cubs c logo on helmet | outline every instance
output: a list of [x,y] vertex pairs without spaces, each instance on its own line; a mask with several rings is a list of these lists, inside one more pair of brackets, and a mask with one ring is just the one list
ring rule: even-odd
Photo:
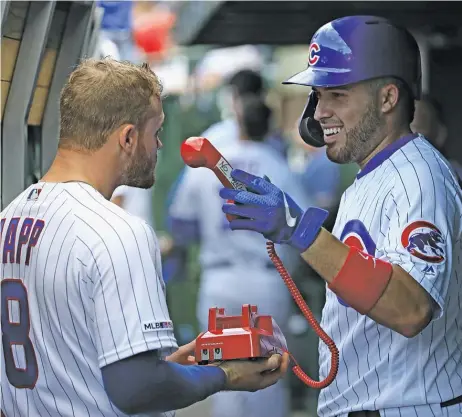
[[442,263],[445,259],[444,245],[445,241],[440,230],[436,226],[429,222],[425,221],[415,221],[408,225],[403,231],[401,237],[401,243],[406,250],[414,256],[427,262],[434,263]]
[[315,42],[314,42],[310,45],[309,52],[309,59],[308,57],[309,64],[310,66],[314,66],[319,61],[320,57],[317,53],[320,52],[320,46]]

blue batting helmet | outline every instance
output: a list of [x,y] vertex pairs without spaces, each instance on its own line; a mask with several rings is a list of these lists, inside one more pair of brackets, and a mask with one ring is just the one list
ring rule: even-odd
[[[373,16],[350,16],[334,20],[324,25],[314,34],[309,48],[307,69],[296,74],[282,84],[296,84],[317,87],[337,87],[377,78],[386,77],[394,77],[403,81],[415,99],[420,99],[421,93],[421,68],[419,48],[414,38],[406,29],[398,27],[385,18]],[[320,147],[324,145],[323,133],[320,125],[314,118],[317,102],[316,96],[311,92],[301,119],[299,128],[300,134],[304,141],[314,146]]]

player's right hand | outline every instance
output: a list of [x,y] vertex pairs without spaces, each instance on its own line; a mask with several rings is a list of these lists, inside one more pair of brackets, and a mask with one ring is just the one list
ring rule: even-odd
[[255,361],[245,360],[234,360],[222,362],[216,365],[225,371],[227,381],[224,390],[235,391],[245,391],[254,392],[268,387],[274,384],[286,374],[289,363],[289,355],[285,352],[283,355],[275,354],[268,358],[259,359]]
[[234,201],[235,204],[224,203],[221,210],[226,214],[234,216],[230,223],[231,230],[252,230],[262,234],[266,238],[275,243],[287,244],[303,252],[313,243],[328,215],[328,211],[315,207],[310,207],[304,212],[291,197],[265,178],[259,177],[235,168],[231,173],[232,178],[245,185],[246,190],[222,188],[219,193],[221,198]]

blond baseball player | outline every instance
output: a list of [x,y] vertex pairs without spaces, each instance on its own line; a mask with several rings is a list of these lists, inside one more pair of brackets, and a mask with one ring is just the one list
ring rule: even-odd
[[165,287],[161,274],[159,249],[154,232],[145,222],[108,201],[119,184],[148,189],[154,184],[157,151],[162,145],[158,136],[164,117],[160,98],[161,86],[156,76],[147,65],[137,65],[105,59],[83,61],[72,73],[62,92],[60,104],[61,126],[58,152],[50,169],[38,183],[29,187],[0,213],[1,236],[0,247],[2,344],[1,351],[2,414],[6,416],[37,417],[124,416],[128,415],[173,416],[173,410],[186,407],[222,390],[258,390],[276,384],[287,368],[287,356],[274,355],[259,362],[233,361],[212,366],[198,366],[190,356],[194,349],[194,342],[178,349],[165,300]]

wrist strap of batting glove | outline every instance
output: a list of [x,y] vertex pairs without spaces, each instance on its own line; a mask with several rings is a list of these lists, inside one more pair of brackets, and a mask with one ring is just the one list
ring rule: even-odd
[[319,208],[311,207],[306,210],[295,229],[288,243],[297,249],[302,253],[308,249],[314,241],[318,235],[324,222],[328,216],[330,212]]

